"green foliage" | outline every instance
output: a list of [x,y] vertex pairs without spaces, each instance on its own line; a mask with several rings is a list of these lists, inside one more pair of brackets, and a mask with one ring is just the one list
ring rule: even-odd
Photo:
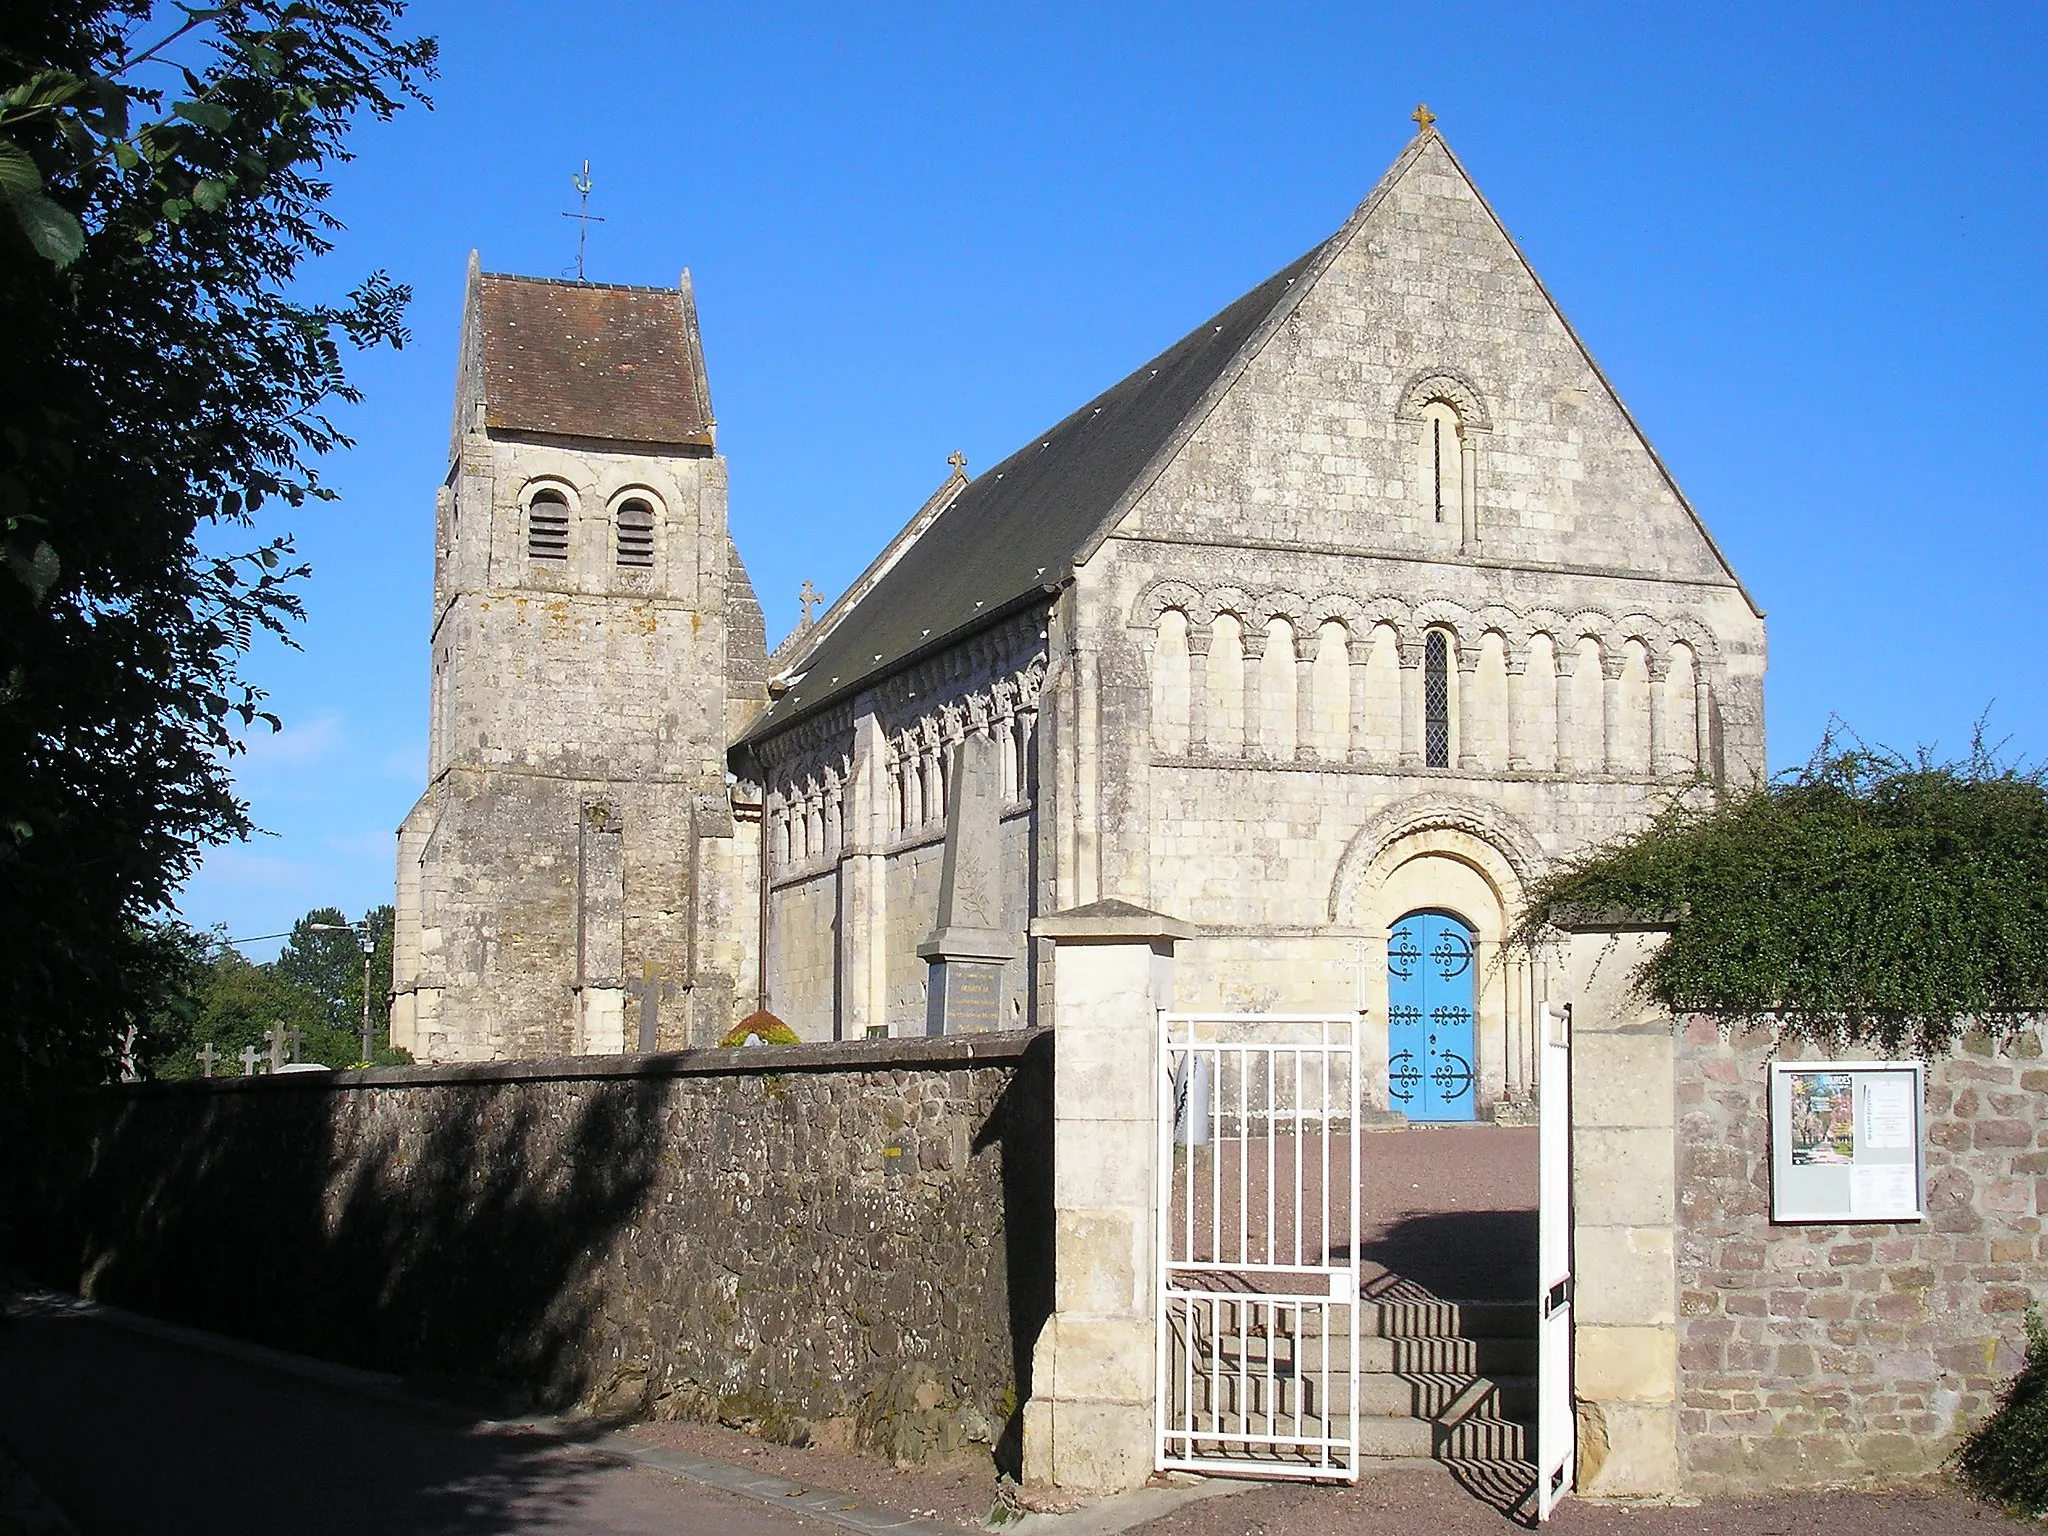
[[390,904],[373,909],[360,924],[349,924],[338,908],[320,908],[306,914],[295,925],[275,964],[280,975],[323,1000],[332,1027],[353,1030],[360,1038],[365,967],[360,935],[367,931],[373,945],[368,970],[371,986],[370,1011],[374,1033],[381,1035],[389,1009],[394,913]]
[[1674,931],[1636,979],[1641,992],[1675,1011],[1705,1013],[1743,1025],[1774,1023],[1794,1034],[1825,1039],[1847,1036],[1929,1054],[1945,1049],[1966,1022],[2006,1028],[2032,1018],[2048,999],[2048,796],[2040,773],[2000,764],[1980,739],[1964,762],[1946,763],[1839,745],[1832,732],[1804,769],[1708,808],[1674,803],[1641,836],[1583,859],[1538,884],[1521,937],[1534,941],[1551,914],[1571,907],[1676,913]]
[[157,1020],[191,960],[176,933],[151,923],[207,847],[251,832],[229,774],[242,729],[276,722],[241,666],[257,634],[289,639],[304,574],[289,536],[257,520],[331,495],[313,465],[346,440],[324,411],[353,399],[341,347],[402,343],[406,290],[375,273],[340,304],[304,302],[294,282],[304,261],[330,248],[327,169],[348,157],[345,133],[361,114],[388,119],[433,72],[434,44],[396,36],[402,0],[241,0],[203,9],[144,0],[42,0],[0,7],[0,537],[0,926],[8,934],[8,964],[0,970],[0,1105],[23,1102],[53,1080],[90,1081],[113,1072],[126,1028]]
[[[253,1046],[267,1062],[271,1048],[265,1032],[275,1028],[302,1031],[297,1059],[345,1069],[360,1064],[362,954],[354,936],[365,924],[348,925],[338,908],[317,908],[295,923],[292,937],[276,961],[255,964],[234,950],[182,930],[186,951],[194,957],[178,986],[165,989],[139,1035],[133,1060],[139,1075],[178,1079],[202,1075],[199,1054],[210,1043],[217,1053],[214,1075],[238,1075],[242,1048]],[[382,1044],[388,1034],[391,908],[385,905],[366,915],[364,922],[381,943],[372,956],[372,1029],[378,1045],[372,1065],[410,1064],[411,1054]],[[329,924],[345,928],[339,934],[323,930]]]
[[1965,1480],[1981,1495],[2027,1515],[2048,1516],[2048,1328],[2044,1326],[2037,1306],[2029,1306],[2026,1316],[2028,1347],[2022,1369],[2008,1385],[1993,1416],[1969,1434],[1958,1456],[1958,1466]]

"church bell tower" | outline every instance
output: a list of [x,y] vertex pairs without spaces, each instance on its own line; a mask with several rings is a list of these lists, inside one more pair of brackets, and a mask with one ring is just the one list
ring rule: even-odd
[[481,1060],[678,1047],[722,1034],[754,969],[755,827],[736,825],[725,782],[725,744],[765,702],[763,616],[727,528],[727,494],[690,279],[669,290],[485,274],[471,256],[448,470],[437,496],[428,788],[400,829],[392,1039],[422,1060]]

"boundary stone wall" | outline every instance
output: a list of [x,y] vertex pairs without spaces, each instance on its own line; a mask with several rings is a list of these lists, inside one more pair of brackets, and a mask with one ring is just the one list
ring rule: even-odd
[[716,1417],[773,1435],[833,1432],[905,1460],[1007,1435],[1013,1465],[1036,1336],[1052,1304],[1050,1032],[1019,1033],[157,1084],[102,1090],[90,1101],[86,1167],[68,1189],[44,1276],[99,1300],[315,1356],[398,1373],[499,1383],[524,1402],[662,1417]]
[[[2048,1297],[2048,1063],[2039,1026],[1998,1041],[1977,1033],[1928,1065],[1925,1127],[1928,1216],[1923,1222],[1777,1226],[1771,1222],[1766,1071],[1771,1060],[1827,1059],[1811,1047],[1725,1032],[1708,1020],[1693,1019],[1676,1038],[1677,1144],[1679,1448],[1689,1490],[1711,1494],[1910,1478],[1935,1471],[2021,1363],[2024,1307]],[[1849,1049],[1843,1059],[1883,1054]]]

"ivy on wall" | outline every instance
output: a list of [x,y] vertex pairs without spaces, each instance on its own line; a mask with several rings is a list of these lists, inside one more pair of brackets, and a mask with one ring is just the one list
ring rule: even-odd
[[1949,763],[1842,744],[1832,731],[1802,769],[1713,805],[1672,804],[1639,836],[1576,860],[1536,885],[1520,938],[1533,943],[1551,917],[1572,909],[1671,913],[1674,931],[1635,978],[1640,992],[1676,1012],[1702,1013],[1741,1025],[1769,1023],[1806,1038],[1867,1040],[1930,1055],[1946,1048],[1965,1024],[1999,1031],[2035,1018],[2048,1002],[2048,793],[2042,771],[2002,764],[1979,736],[1968,758]]

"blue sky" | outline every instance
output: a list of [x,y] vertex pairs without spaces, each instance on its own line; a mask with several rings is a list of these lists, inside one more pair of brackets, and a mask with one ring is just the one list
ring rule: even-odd
[[595,280],[671,285],[684,265],[695,277],[736,536],[766,608],[771,642],[793,625],[802,580],[835,594],[939,482],[956,447],[983,469],[1335,229],[1409,137],[1415,102],[1427,99],[1446,134],[1770,615],[1769,733],[1774,764],[1802,761],[1834,713],[1871,741],[1961,750],[1978,715],[2028,759],[2048,746],[2040,673],[2048,541],[2040,460],[2048,387],[2048,12],[2036,5],[1627,7],[1491,5],[856,7],[446,2],[416,5],[410,20],[443,41],[436,110],[361,129],[334,204],[349,230],[306,282],[336,292],[378,267],[415,288],[410,347],[356,363],[367,400],[342,418],[359,445],[326,466],[340,502],[293,515],[314,572],[299,653],[267,648],[252,663],[287,724],[238,761],[238,783],[268,835],[212,853],[180,903],[190,921],[268,934],[318,903],[356,912],[391,898],[393,831],[424,782],[432,495],[443,475],[462,277],[473,246],[489,270],[573,274],[572,173],[587,156],[595,182],[588,274]]

